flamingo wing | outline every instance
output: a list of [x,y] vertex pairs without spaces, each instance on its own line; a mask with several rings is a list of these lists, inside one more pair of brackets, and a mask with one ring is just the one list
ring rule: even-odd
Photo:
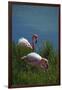
[[18,42],[18,45],[24,46],[32,49],[32,47],[28,40],[24,38],[20,38]]
[[27,56],[29,60],[38,60],[38,61],[42,59],[42,57],[38,54],[34,52],[30,53],[27,55]]

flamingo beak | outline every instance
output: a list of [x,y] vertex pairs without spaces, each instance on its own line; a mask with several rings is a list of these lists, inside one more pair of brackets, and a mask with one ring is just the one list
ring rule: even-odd
[[49,64],[45,65],[45,68],[48,69],[48,65]]
[[38,39],[38,35],[35,40],[35,43],[37,43]]
[[32,38],[34,41],[35,39],[35,44],[36,44],[38,39],[38,35],[36,34],[34,34]]
[[37,43],[37,38],[35,41],[36,45]]

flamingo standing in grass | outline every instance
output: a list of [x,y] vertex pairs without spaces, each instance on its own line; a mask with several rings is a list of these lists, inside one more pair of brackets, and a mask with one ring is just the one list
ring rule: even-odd
[[38,35],[36,34],[35,33],[32,37],[32,44],[30,44],[28,40],[24,38],[20,38],[18,41],[18,45],[26,47],[34,50],[35,48],[35,43],[37,43]]
[[33,52],[31,53],[30,53],[25,56],[21,57],[21,59],[26,61],[28,63],[41,68],[47,70],[48,68],[48,60],[45,58],[43,58],[38,54],[34,52]]
[[[45,58],[43,58],[38,54],[34,52],[32,52],[30,53],[25,56],[21,57],[21,59],[26,61],[28,63],[33,65],[44,69],[48,69],[48,60]],[[38,35],[34,34],[32,37],[32,45],[29,43],[27,39],[23,38],[19,39],[18,44],[32,49],[34,50],[35,48],[35,43],[37,43]]]

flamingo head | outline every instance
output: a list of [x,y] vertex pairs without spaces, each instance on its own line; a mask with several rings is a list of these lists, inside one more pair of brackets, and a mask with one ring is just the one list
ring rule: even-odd
[[35,43],[37,43],[38,37],[37,33],[36,35],[35,33],[32,37],[32,40],[35,40]]
[[46,58],[42,58],[41,61],[41,68],[48,69],[48,60]]

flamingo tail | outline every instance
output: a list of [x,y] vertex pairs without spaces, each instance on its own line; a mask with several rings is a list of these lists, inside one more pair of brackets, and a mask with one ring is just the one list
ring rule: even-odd
[[26,59],[26,56],[24,56],[20,58],[23,60]]

